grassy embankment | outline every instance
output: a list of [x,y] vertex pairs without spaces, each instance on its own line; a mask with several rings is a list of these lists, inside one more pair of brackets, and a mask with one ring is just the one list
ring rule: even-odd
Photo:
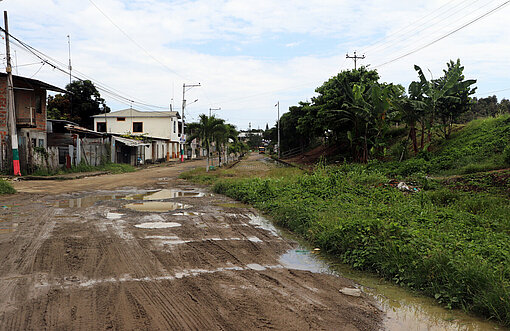
[[[491,169],[503,166],[504,160],[500,154],[509,140],[510,124],[508,117],[473,122],[425,158],[415,158],[399,164],[346,165],[334,167],[317,167],[313,173],[303,173],[295,169],[277,169],[265,176],[237,178],[234,170],[217,171],[206,174],[198,170],[184,176],[196,181],[213,184],[215,191],[252,205],[270,215],[277,223],[298,233],[311,242],[356,268],[370,271],[431,296],[447,307],[461,308],[498,321],[506,326],[510,325],[510,205],[508,201],[508,182],[502,186],[506,189],[474,193],[453,189],[442,181],[429,179],[424,173],[459,173],[472,172],[480,160],[484,162],[480,169]],[[423,190],[412,194],[407,194],[387,185],[391,173],[402,177],[419,170],[424,171],[412,177]],[[476,180],[466,180],[476,187],[489,187],[484,175],[472,175]]]

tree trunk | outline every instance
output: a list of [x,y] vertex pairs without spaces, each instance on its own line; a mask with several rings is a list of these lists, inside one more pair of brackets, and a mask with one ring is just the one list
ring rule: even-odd
[[417,140],[416,133],[416,129],[415,124],[412,124],[410,128],[410,130],[409,135],[412,141],[413,145],[413,150],[415,154],[415,156],[418,152]]

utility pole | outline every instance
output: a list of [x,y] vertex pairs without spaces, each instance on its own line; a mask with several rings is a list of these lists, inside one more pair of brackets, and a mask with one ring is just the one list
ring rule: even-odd
[[8,129],[10,136],[10,142],[12,151],[13,169],[13,173],[17,176],[21,176],[19,159],[18,140],[16,129],[16,119],[14,97],[14,90],[10,52],[9,32],[8,25],[8,18],[7,11],[4,11],[5,36],[6,46],[6,56],[7,64],[6,68],[7,76],[7,99]]
[[[69,67],[68,65],[69,73],[69,86],[71,89],[72,78],[72,74],[71,55],[71,46],[70,35],[67,35],[68,41],[68,47]],[[71,119],[72,121],[73,111],[73,97],[72,93],[69,93],[70,105],[70,113]],[[106,121],[105,124],[106,126]]]
[[278,157],[279,159],[281,154],[280,151],[280,118],[279,113],[280,105],[279,100],[276,105],[278,110],[277,124],[278,138]]
[[187,85],[183,82],[183,88],[182,109],[182,130],[180,139],[181,145],[181,162],[184,162],[184,156],[185,136],[185,130],[184,132],[185,126],[185,116],[184,114],[186,105],[185,92],[194,87],[198,87],[201,86],[200,83],[196,84],[191,84]]
[[354,52],[354,56],[349,56],[347,52],[346,57],[347,58],[355,59],[354,60],[354,68],[356,71],[357,67],[357,60],[360,59],[365,59],[365,55],[359,56],[358,57],[355,50]]
[[214,111],[212,110],[216,111],[221,110],[221,107],[217,108],[209,108],[209,117],[211,117],[211,111]]

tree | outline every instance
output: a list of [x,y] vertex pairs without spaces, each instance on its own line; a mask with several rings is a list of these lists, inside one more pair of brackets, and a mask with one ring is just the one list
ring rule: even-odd
[[200,139],[202,146],[206,147],[207,153],[207,164],[206,171],[209,171],[210,157],[210,152],[211,144],[215,135],[220,131],[224,129],[224,120],[217,118],[213,115],[214,116],[208,116],[204,114],[200,114],[198,122],[188,124],[188,128],[191,133],[188,139],[188,144],[192,142],[196,138]]
[[429,142],[430,144],[432,133],[432,127],[435,123],[436,119],[440,119],[440,128],[446,138],[448,138],[454,121],[462,112],[467,110],[467,105],[470,101],[469,95],[473,94],[476,90],[470,88],[477,80],[464,80],[463,71],[464,67],[460,65],[460,59],[456,62],[450,61],[447,65],[447,70],[444,70],[444,76],[438,79],[427,80],[422,70],[419,66],[415,65],[415,69],[418,73],[420,80],[419,82],[413,82],[415,88],[420,89],[420,99],[424,102],[426,106],[422,115],[421,123],[422,127],[421,148],[424,148],[424,142],[425,129],[427,129]]
[[227,144],[228,145],[230,139],[234,142],[237,141],[238,132],[233,125],[229,124],[224,124],[219,126],[213,135],[214,140],[218,151],[219,165],[221,166],[222,162],[222,158],[221,156],[223,151],[226,153],[228,150]]
[[82,81],[74,81],[66,86],[67,94],[58,94],[53,97],[48,97],[48,102],[47,106],[48,112],[48,118],[57,119],[63,119],[71,121],[88,128],[93,128],[93,120],[91,116],[110,112],[110,108],[106,106],[105,101],[101,96],[99,92],[91,81],[87,80]]

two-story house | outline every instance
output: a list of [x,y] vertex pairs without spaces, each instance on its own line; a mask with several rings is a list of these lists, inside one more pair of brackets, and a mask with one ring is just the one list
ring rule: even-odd
[[[132,108],[93,116],[94,122],[94,129],[99,132],[105,132],[118,135],[143,136],[149,145],[138,146],[137,157],[144,162],[150,160],[154,162],[158,161],[167,160],[171,158],[178,158],[180,153],[179,142],[181,126],[179,113],[174,111],[141,111]],[[123,159],[128,152],[128,146],[122,146],[122,138],[114,152],[119,154],[119,160]]]
[[[41,81],[25,77],[13,75],[15,115],[16,119],[16,127],[18,138],[20,165],[22,171],[29,172],[38,166],[37,161],[39,159],[36,154],[40,149],[36,148],[47,148],[46,98],[48,90],[62,93],[66,93],[66,91],[55,86],[45,83]],[[0,162],[1,166],[9,167],[7,160],[9,153],[7,146],[7,139],[9,139],[8,124],[7,96],[8,92],[7,87],[7,73],[0,73]]]

